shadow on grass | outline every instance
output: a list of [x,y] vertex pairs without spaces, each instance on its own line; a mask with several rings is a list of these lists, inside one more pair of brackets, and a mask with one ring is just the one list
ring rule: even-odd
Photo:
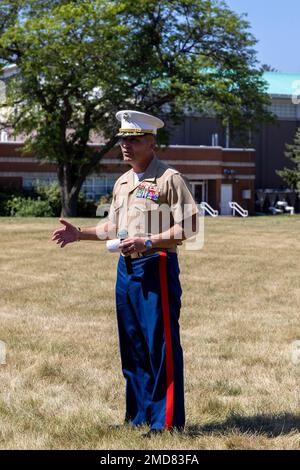
[[211,423],[202,425],[198,424],[194,425],[186,425],[185,432],[189,437],[198,437],[207,434],[223,434],[231,431],[243,433],[248,433],[265,436],[271,438],[291,433],[293,431],[300,432],[300,415],[296,416],[291,414],[276,415],[278,416],[270,415],[238,416],[235,415],[220,423]]

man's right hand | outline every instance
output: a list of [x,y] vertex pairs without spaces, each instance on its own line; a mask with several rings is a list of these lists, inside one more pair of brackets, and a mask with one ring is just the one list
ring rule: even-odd
[[55,241],[57,240],[57,244],[61,244],[60,247],[62,248],[69,243],[76,242],[74,241],[79,241],[80,232],[77,227],[68,222],[62,218],[58,219],[65,227],[66,228],[59,229],[54,231],[53,233],[52,240]]

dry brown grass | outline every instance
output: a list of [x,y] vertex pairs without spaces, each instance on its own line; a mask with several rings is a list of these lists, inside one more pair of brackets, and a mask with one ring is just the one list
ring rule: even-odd
[[[187,428],[184,435],[163,435],[149,441],[141,440],[141,430],[109,430],[109,424],[123,421],[124,411],[124,381],[121,373],[114,302],[115,273],[117,255],[107,254],[101,242],[79,242],[61,249],[51,241],[51,232],[58,227],[58,219],[0,219],[1,261],[0,340],[7,342],[7,366],[0,366],[0,449],[298,449],[300,440],[300,395],[299,391],[300,365],[291,362],[291,344],[300,338],[299,308],[300,304],[299,241],[300,217],[280,217],[237,219],[230,218],[205,219],[205,248],[198,252],[180,251],[181,277],[184,293],[181,317],[182,339],[185,358]],[[77,224],[91,226],[97,221],[76,219]]]

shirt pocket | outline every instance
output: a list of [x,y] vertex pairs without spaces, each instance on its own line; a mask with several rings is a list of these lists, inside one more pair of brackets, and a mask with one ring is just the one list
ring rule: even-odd
[[118,198],[114,203],[114,212],[115,222],[117,226],[117,230],[118,230],[126,228],[126,216],[124,200],[122,199],[118,200]]
[[143,200],[143,201],[135,205],[135,209],[139,215],[140,223],[143,228],[145,235],[152,235],[160,233],[165,231],[170,228],[170,207],[166,204],[159,204],[151,200]]

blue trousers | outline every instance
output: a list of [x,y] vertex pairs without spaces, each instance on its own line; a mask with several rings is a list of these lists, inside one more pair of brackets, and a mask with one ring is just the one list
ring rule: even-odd
[[116,301],[120,351],[123,375],[126,381],[126,410],[125,421],[137,426],[144,424],[150,425],[152,429],[162,429],[183,428],[185,423],[183,365],[183,356],[180,340],[179,320],[181,303],[181,288],[179,278],[179,270],[177,254],[160,252],[149,256],[132,260],[133,274],[127,274],[124,257],[120,256],[118,267],[116,290]]

